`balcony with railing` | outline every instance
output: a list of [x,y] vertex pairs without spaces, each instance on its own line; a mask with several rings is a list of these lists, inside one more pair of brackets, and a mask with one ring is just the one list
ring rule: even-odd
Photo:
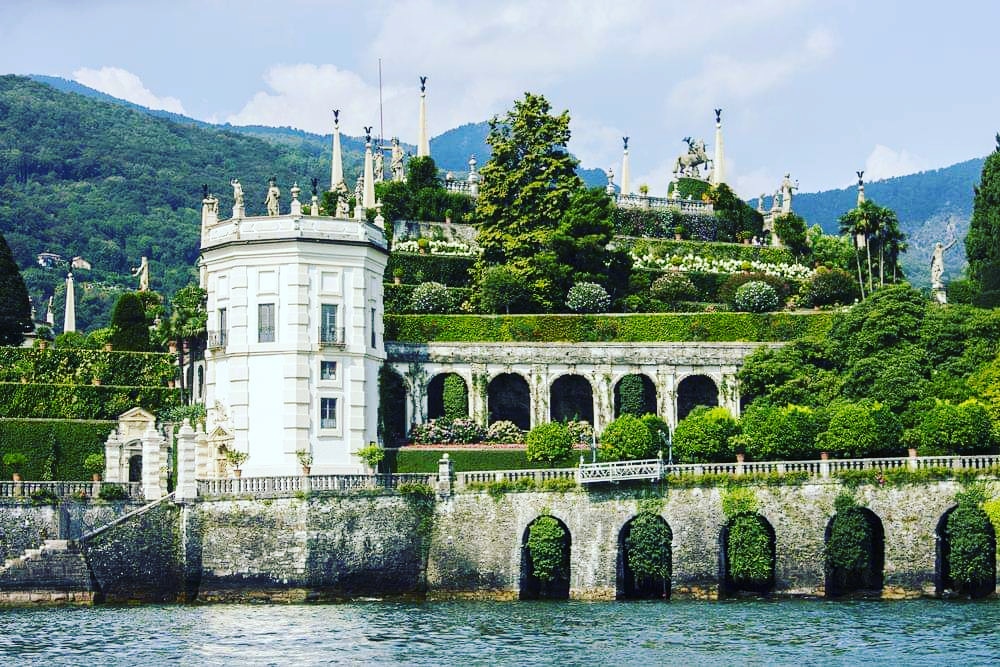
[[320,347],[343,347],[345,344],[345,329],[342,327],[325,327],[321,326],[319,329],[319,343]]
[[226,331],[210,331],[207,336],[209,349],[215,350],[226,349],[228,336]]

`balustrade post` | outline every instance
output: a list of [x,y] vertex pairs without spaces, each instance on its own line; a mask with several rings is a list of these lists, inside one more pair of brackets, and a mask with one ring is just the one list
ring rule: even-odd
[[452,496],[453,486],[453,464],[447,452],[439,461],[437,485],[437,492],[440,497],[444,498]]
[[177,470],[176,501],[181,502],[195,499],[197,495],[196,468],[196,449],[195,432],[190,423],[189,419],[185,418],[177,434]]
[[918,470],[917,448],[908,448],[908,454],[907,465],[910,470]]

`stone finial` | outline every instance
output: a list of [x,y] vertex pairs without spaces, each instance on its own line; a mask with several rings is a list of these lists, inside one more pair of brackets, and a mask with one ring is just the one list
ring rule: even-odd
[[427,76],[420,76],[420,87],[421,93],[424,93],[426,88],[426,82],[428,78]]
[[621,139],[623,139],[623,150],[628,150],[628,146],[629,138],[631,137],[625,136]]
[[715,110],[714,108],[716,119],[716,124],[719,125],[721,124],[721,117],[722,109],[720,108],[716,108]]
[[366,143],[371,143],[371,135],[373,128],[373,126],[364,126],[365,135],[366,139]]
[[339,116],[340,110],[338,109],[334,109],[332,110],[334,117],[334,122],[335,128],[340,126],[339,125]]

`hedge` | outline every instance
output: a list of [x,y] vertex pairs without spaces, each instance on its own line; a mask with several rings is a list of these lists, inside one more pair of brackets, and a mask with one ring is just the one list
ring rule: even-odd
[[77,349],[0,347],[0,382],[19,382],[23,379],[38,383],[59,384],[88,384],[95,378],[107,385],[134,386],[141,382],[142,386],[162,386],[175,377],[174,355],[163,353],[148,353]]
[[51,384],[0,382],[0,417],[17,418],[112,420],[133,407],[141,407],[154,413],[180,404],[180,390],[167,387]]
[[448,286],[459,287],[468,287],[471,281],[469,270],[476,261],[474,257],[393,252],[390,255],[384,275],[384,280],[391,283],[394,279],[394,273],[397,268],[402,269],[401,282],[408,284],[418,284],[422,282],[439,282]]
[[614,244],[617,249],[633,250],[638,246],[640,250],[646,251],[652,249],[655,255],[668,257],[672,255],[684,256],[689,254],[710,259],[732,259],[764,262],[770,264],[795,264],[797,260],[793,253],[786,247],[758,246],[733,243],[709,241],[655,239],[620,236],[615,238]]
[[[84,459],[90,454],[103,452],[106,438],[118,424],[114,421],[0,419],[0,473],[3,479],[10,479],[12,472],[19,472],[28,480],[85,480],[91,476],[83,469]],[[14,471],[2,465],[3,455],[12,452],[24,453],[28,461],[23,470]]]
[[756,342],[782,342],[805,336],[814,337],[826,336],[831,326],[833,314],[829,312],[809,313],[737,313],[724,312],[687,314],[673,313],[616,315],[517,315],[509,316],[457,315],[385,315],[385,336],[387,340],[409,343],[446,342],[668,342],[702,341],[721,342],[743,341]]
[[386,450],[386,458],[382,465],[387,465],[390,471],[396,473],[437,473],[439,460],[447,452],[456,472],[487,470],[511,470],[543,468],[548,466],[527,460],[524,449],[418,449],[400,448]]

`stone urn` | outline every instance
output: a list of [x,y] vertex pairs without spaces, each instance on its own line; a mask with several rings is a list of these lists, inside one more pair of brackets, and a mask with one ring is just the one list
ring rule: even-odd
[[305,476],[309,476],[311,471],[311,467],[309,466],[302,466],[302,475]]

